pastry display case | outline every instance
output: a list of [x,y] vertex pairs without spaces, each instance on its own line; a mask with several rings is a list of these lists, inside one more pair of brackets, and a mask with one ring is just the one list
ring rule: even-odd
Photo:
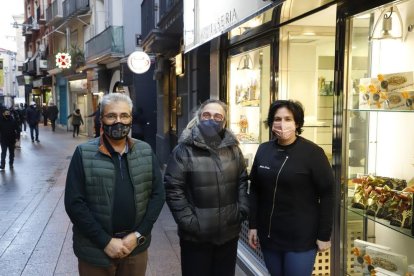
[[270,103],[270,46],[264,46],[253,50],[232,56],[229,60],[229,70],[228,105],[229,109],[228,116],[228,126],[236,136],[240,143],[240,147],[244,155],[249,172],[254,158],[254,156],[260,143],[267,141],[269,138],[269,130],[266,126],[267,113]]
[[[413,202],[414,180],[414,144],[411,138],[414,134],[414,65],[411,61],[414,57],[414,36],[407,35],[404,29],[407,24],[403,19],[404,15],[399,11],[414,12],[414,1],[402,1],[362,13],[349,19],[347,43],[349,54],[346,59],[346,79],[344,105],[344,125],[342,187],[341,216],[343,245],[342,252],[344,275],[406,275],[409,265],[414,264]],[[388,30],[383,30],[388,28],[391,23],[393,27]]]

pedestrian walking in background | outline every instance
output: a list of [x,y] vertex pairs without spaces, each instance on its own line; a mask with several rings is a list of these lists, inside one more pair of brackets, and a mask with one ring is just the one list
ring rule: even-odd
[[1,155],[0,171],[6,170],[5,169],[7,149],[9,153],[9,165],[10,169],[13,169],[15,145],[20,136],[20,129],[18,124],[12,116],[10,110],[4,109],[2,113],[2,117],[0,121],[0,135]]
[[57,107],[54,103],[55,102],[49,102],[49,106],[47,112],[47,116],[49,119],[51,123],[52,131],[55,131],[56,121],[56,120],[58,116],[59,111]]
[[242,221],[248,217],[247,178],[247,174],[245,162],[241,151],[238,146],[238,141],[231,131],[225,128],[226,122],[227,106],[219,100],[207,100],[200,107],[197,114],[180,136],[179,143],[173,151],[168,161],[164,179],[166,194],[166,200],[175,220],[178,225],[178,234],[180,238],[182,275],[230,276],[235,274],[238,239]]
[[11,107],[10,110],[11,117],[15,120],[18,126],[18,130],[19,130],[16,141],[15,145],[15,149],[21,149],[21,142],[20,138],[21,134],[21,119],[19,109],[19,107],[17,103],[16,105]]
[[21,122],[21,128],[22,132],[26,132],[27,113],[27,104],[20,103],[19,111]]
[[40,142],[39,139],[39,129],[38,125],[40,121],[41,115],[40,111],[37,109],[37,105],[33,100],[30,104],[29,108],[27,110],[27,122],[29,125],[31,138],[32,142],[37,141],[35,142]]
[[276,139],[261,144],[256,153],[250,176],[250,206],[251,210],[249,220],[250,228],[248,236],[250,246],[255,249],[260,244],[266,266],[271,276],[308,276],[312,274],[315,259],[317,251],[327,251],[331,245],[330,239],[333,219],[334,179],[331,166],[322,148],[310,141],[300,136],[304,122],[304,112],[301,103],[288,100],[277,100],[269,108],[267,123]]
[[84,122],[81,113],[80,114],[80,109],[76,109],[72,114],[67,117],[68,119],[71,118],[71,120],[73,128],[73,136],[74,138],[76,133],[76,136],[79,136],[80,125],[82,124],[83,126]]
[[47,126],[48,114],[48,106],[47,108],[46,103],[43,103],[42,106],[42,112],[43,122],[44,126]]
[[100,104],[99,102],[96,111],[86,117],[94,117],[94,124],[95,134],[95,138],[100,136],[101,123],[100,112]]
[[103,135],[77,147],[73,155],[67,174],[65,196],[65,208],[73,224],[73,247],[78,260],[79,274],[83,276],[98,275],[135,276],[145,276],[148,256],[147,250],[151,241],[151,230],[164,204],[165,196],[159,164],[151,148],[147,143],[128,137],[130,131],[132,119],[132,101],[127,95],[116,93],[110,93],[102,98],[101,107]]

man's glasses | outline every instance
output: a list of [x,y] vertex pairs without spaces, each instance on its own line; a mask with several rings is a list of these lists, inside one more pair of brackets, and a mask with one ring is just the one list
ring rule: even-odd
[[218,113],[212,114],[208,112],[203,112],[201,115],[201,119],[203,120],[207,120],[214,119],[212,120],[217,121],[219,122],[224,121],[224,116],[222,114]]
[[118,115],[119,114],[113,113],[109,113],[102,116],[110,123],[113,123],[119,119],[120,122],[125,123],[129,123],[131,119],[131,115],[127,113],[122,113]]

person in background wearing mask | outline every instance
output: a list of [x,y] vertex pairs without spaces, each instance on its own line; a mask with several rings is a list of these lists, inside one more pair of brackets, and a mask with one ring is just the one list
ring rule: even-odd
[[242,223],[248,215],[247,180],[246,165],[236,137],[225,127],[226,123],[227,106],[222,101],[210,99],[201,104],[196,116],[182,133],[178,144],[173,151],[168,162],[164,178],[166,193],[166,201],[178,226],[178,234],[180,239],[182,276],[199,275],[229,276],[235,274],[238,238]]
[[131,128],[132,116],[132,101],[127,95],[116,93],[112,93],[104,96],[101,103],[101,120],[103,128],[103,135],[77,147],[72,157],[66,178],[65,199],[65,208],[73,224],[73,248],[78,260],[79,276],[99,275],[138,276],[145,276],[148,256],[147,250],[151,241],[151,230],[163,206],[165,199],[165,194],[159,164],[151,148],[147,143],[128,137]]
[[248,236],[250,246],[255,249],[260,245],[268,271],[273,276],[308,276],[312,274],[316,253],[328,250],[331,245],[330,241],[333,217],[334,197],[334,180],[332,168],[322,148],[307,139],[300,137],[304,123],[304,110],[299,102],[288,100],[277,100],[269,108],[267,123],[276,139],[263,143],[259,147],[255,157],[250,176],[250,191],[249,195],[251,212],[249,219],[249,232]]
[[[36,102],[32,101],[28,109],[26,114],[27,116],[27,121],[29,125],[31,138],[33,144],[34,141],[39,142],[39,130],[38,125],[40,121],[41,116],[40,112],[37,108]],[[35,135],[34,137],[34,133],[35,131]]]
[[1,156],[0,171],[5,171],[5,165],[7,149],[9,152],[9,165],[10,169],[13,169],[14,157],[15,145],[18,138],[20,134],[20,129],[18,124],[15,119],[11,116],[11,112],[5,108],[2,113],[2,117],[3,117],[0,121],[0,134]]

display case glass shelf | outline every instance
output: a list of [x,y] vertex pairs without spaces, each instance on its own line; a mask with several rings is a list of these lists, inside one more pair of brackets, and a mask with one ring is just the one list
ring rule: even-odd
[[376,223],[382,224],[384,226],[391,229],[391,230],[396,231],[411,238],[413,237],[411,233],[411,229],[409,229],[401,227],[391,225],[389,220],[378,218],[374,216],[370,215],[367,214],[366,210],[351,207],[351,204],[348,204],[345,208],[349,211],[355,214],[368,219]]

